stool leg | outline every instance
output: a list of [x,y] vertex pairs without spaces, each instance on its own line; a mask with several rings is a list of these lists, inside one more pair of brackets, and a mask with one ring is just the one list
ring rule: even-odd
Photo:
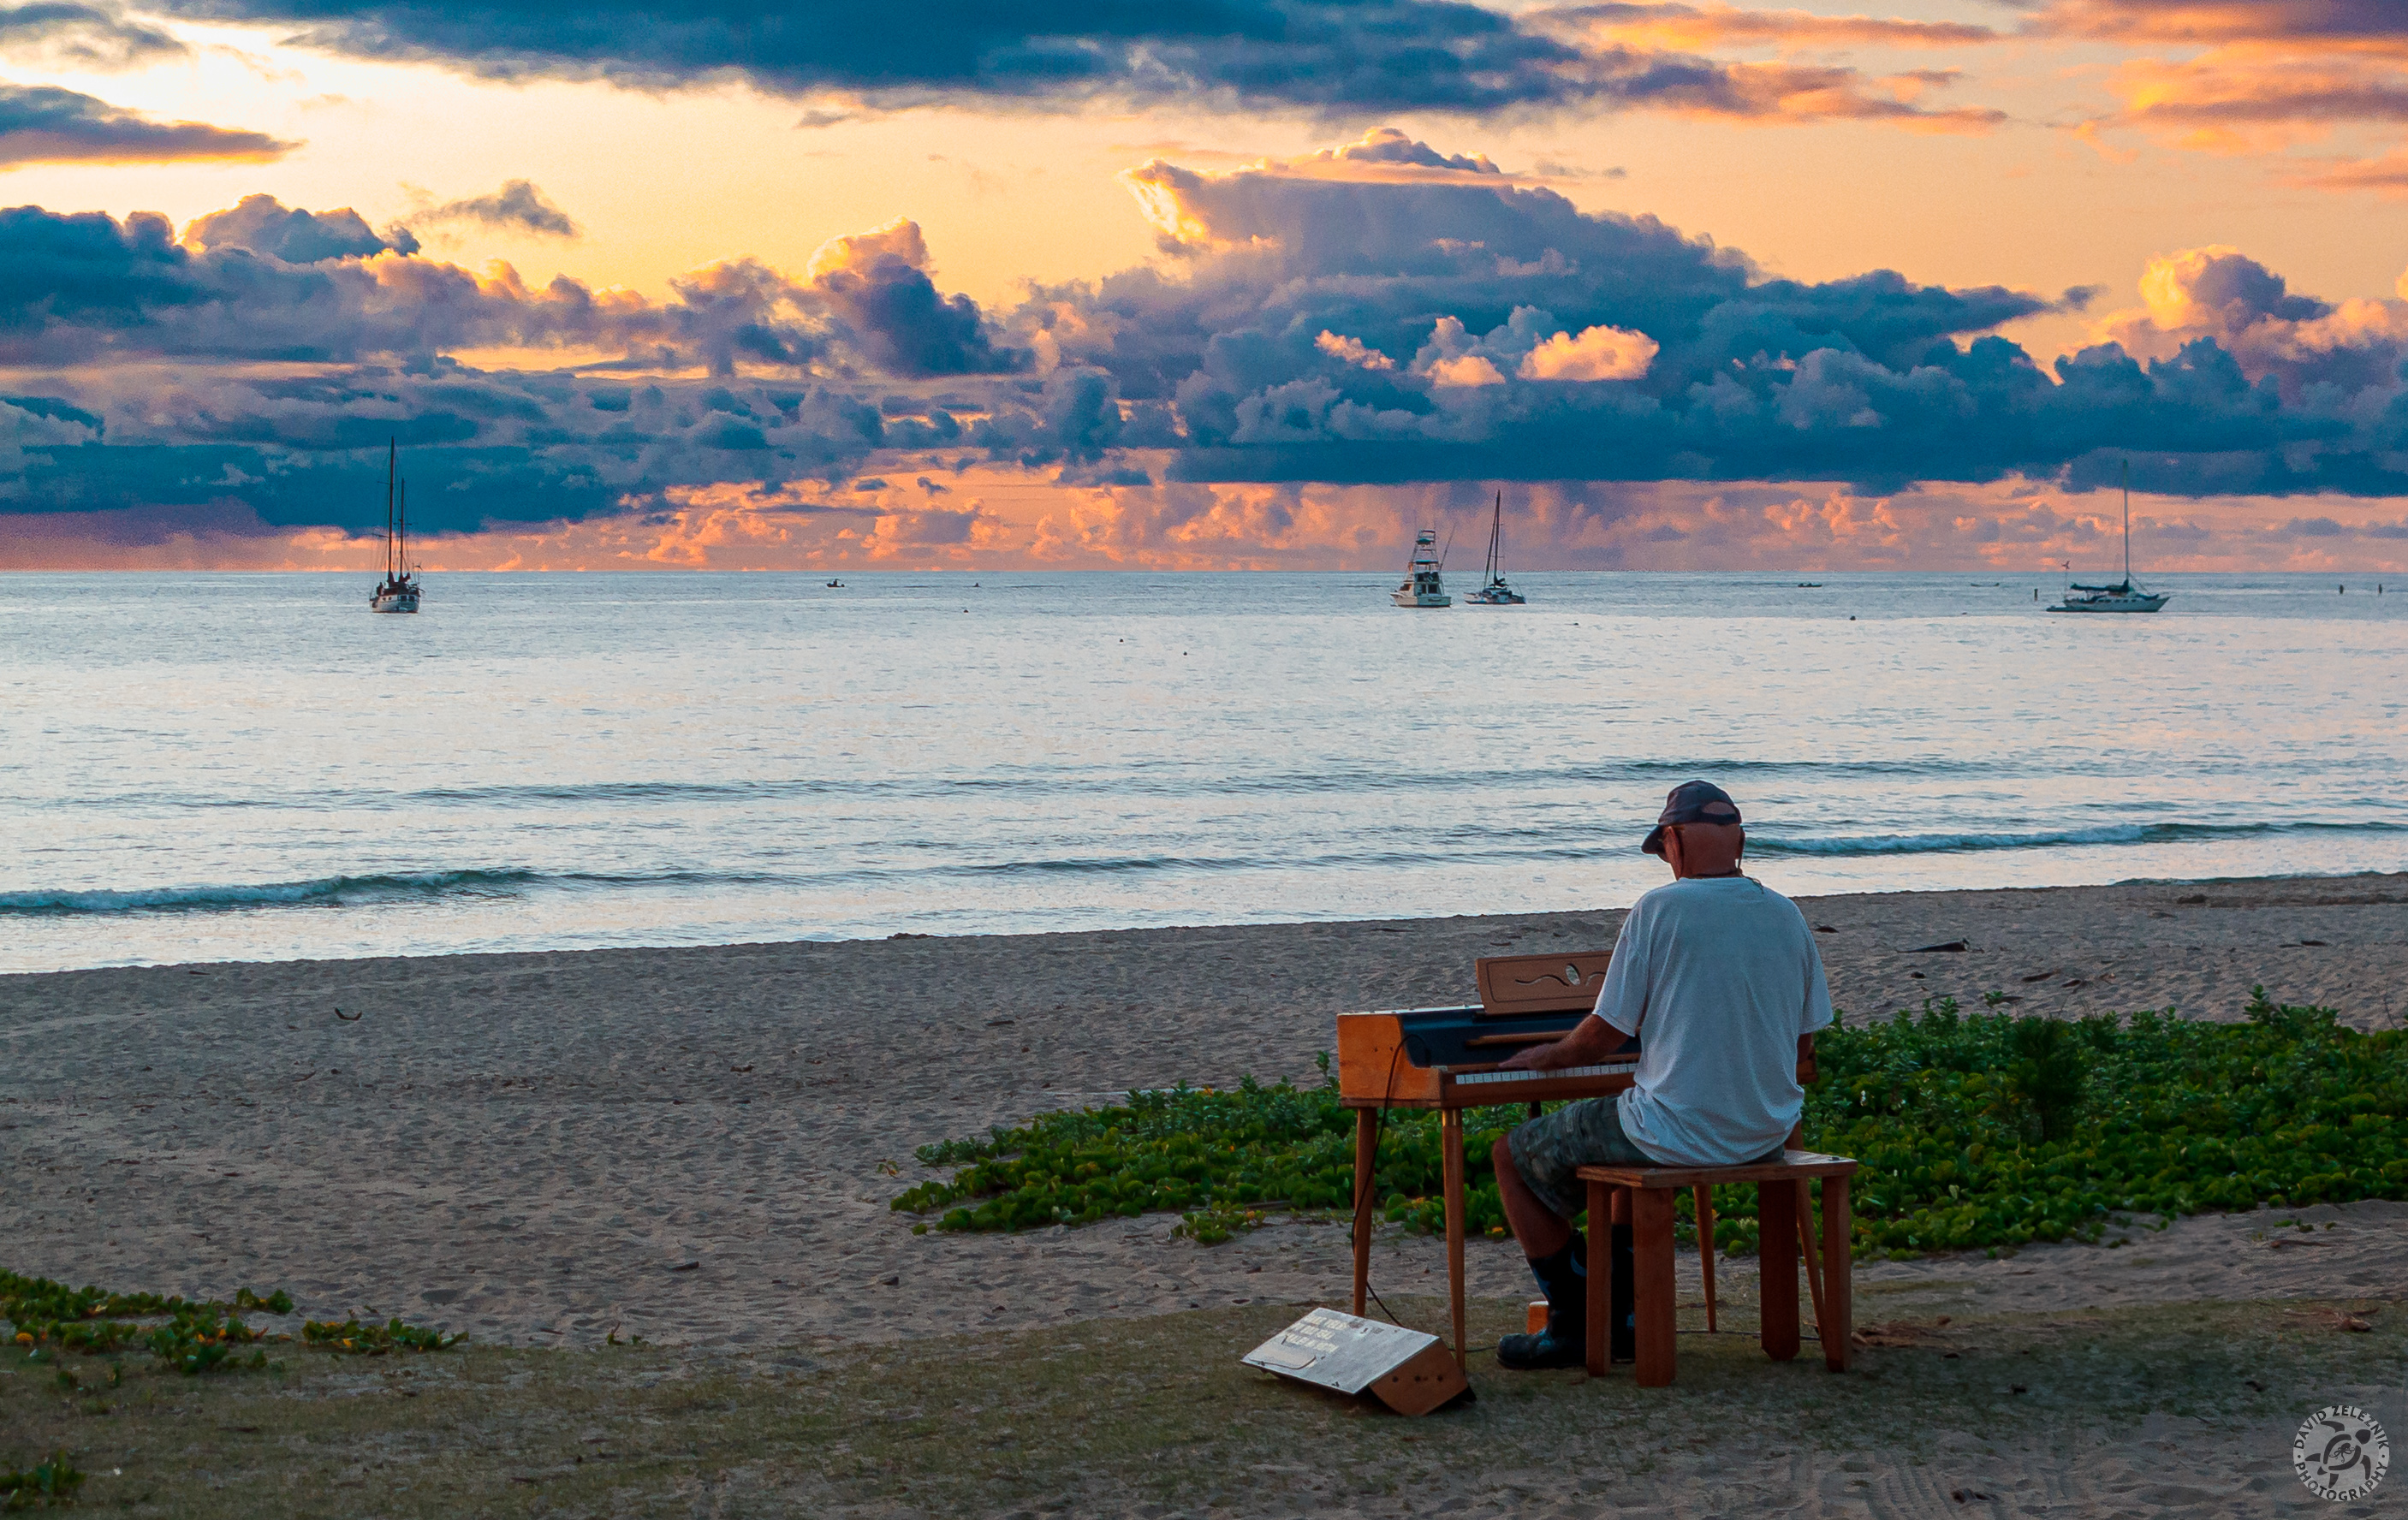
[[1610,1369],[1610,1325],[1612,1264],[1610,1184],[1593,1180],[1587,1183],[1588,1251],[1586,1283],[1585,1362],[1589,1374],[1603,1377]]
[[1701,1185],[1695,1187],[1694,1196],[1699,1244],[1701,1271],[1708,1329],[1711,1334],[1718,1328],[1714,1274],[1714,1215],[1711,1185]]
[[1852,1356],[1852,1236],[1849,1202],[1849,1180],[1842,1175],[1823,1179],[1823,1253],[1825,1268],[1827,1312],[1818,1323],[1827,1369],[1834,1372],[1847,1371]]
[[1796,1212],[1799,1240],[1805,1264],[1808,1288],[1813,1301],[1818,1336],[1824,1316],[1825,1295],[1819,1251],[1812,1232],[1812,1196],[1807,1183],[1799,1181],[1797,1184],[1798,1199]]
[[1757,1183],[1759,1203],[1760,1342],[1770,1357],[1784,1361],[1793,1359],[1799,1351],[1797,1206],[1797,1189],[1791,1181],[1772,1181]]
[[1353,1312],[1359,1319],[1365,1311],[1372,1229],[1374,1150],[1377,1133],[1377,1114],[1369,1108],[1357,1110],[1354,1189]]
[[1674,1210],[1671,1191],[1661,1188],[1643,1188],[1633,1190],[1633,1219],[1636,1381],[1641,1386],[1656,1387],[1672,1384],[1675,1369],[1674,1281],[1672,1241]]

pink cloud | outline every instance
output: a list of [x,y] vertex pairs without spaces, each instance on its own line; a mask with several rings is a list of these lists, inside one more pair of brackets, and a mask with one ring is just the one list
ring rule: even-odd
[[[663,568],[825,572],[877,569],[1391,569],[1418,525],[1459,526],[1458,547],[1478,538],[1484,492],[1455,485],[1190,484],[1071,486],[1009,466],[981,466],[948,477],[939,509],[917,482],[847,493],[731,484],[674,491],[662,511],[436,537],[422,546],[428,571]],[[2120,553],[2118,499],[2111,493],[2072,494],[2014,479],[1986,486],[1933,486],[1888,495],[1773,484],[1543,482],[1507,489],[1508,568],[1801,572],[1913,570],[2054,576],[2060,562],[2103,569]],[[2135,554],[2149,571],[2294,569],[2408,573],[2408,502],[2324,497],[2279,501],[2243,498],[2135,499]],[[379,543],[324,529],[288,531],[233,511],[205,529],[108,513],[0,517],[9,568],[213,568],[372,570]],[[944,466],[926,458],[884,460],[884,472],[905,481]]]

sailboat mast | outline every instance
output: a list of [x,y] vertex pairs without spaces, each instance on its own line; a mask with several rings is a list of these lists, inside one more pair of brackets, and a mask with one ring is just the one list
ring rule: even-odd
[[394,512],[394,477],[397,455],[397,441],[389,439],[386,538],[387,559],[387,581],[393,578]]
[[396,554],[397,579],[408,574],[406,511],[406,478],[399,484],[399,504],[397,513]]
[[2128,585],[2130,580],[2129,567],[2129,473],[2128,459],[2123,462],[2123,525],[2124,546],[2124,579]]

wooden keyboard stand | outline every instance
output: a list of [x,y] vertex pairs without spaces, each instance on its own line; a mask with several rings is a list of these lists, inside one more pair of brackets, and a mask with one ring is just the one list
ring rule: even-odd
[[[1412,1065],[1406,1055],[1403,1013],[1440,1011],[1384,1011],[1339,1016],[1338,1037],[1341,1103],[1356,1111],[1353,1312],[1360,1316],[1366,1304],[1375,1198],[1375,1154],[1382,1111],[1392,1108],[1440,1111],[1452,1349],[1459,1366],[1465,1365],[1465,1237],[1463,1110],[1525,1101],[1535,1117],[1541,1102],[1601,1096],[1628,1088],[1636,1061],[1570,1071],[1497,1074],[1496,1063],[1457,1067]],[[1556,1027],[1537,1039],[1560,1039],[1592,1010],[1611,956],[1607,952],[1482,958],[1474,966],[1482,1003],[1455,1010],[1469,1019],[1550,1016]],[[1514,1043],[1533,1042],[1527,1034],[1512,1038]],[[1499,1045],[1498,1061],[1512,1048]]]

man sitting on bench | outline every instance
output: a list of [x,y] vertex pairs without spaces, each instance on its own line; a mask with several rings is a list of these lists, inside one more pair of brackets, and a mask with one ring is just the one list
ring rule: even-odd
[[[1640,896],[1623,925],[1593,1013],[1560,1041],[1526,1049],[1503,1065],[1546,1070],[1602,1062],[1637,1038],[1641,1048],[1632,1089],[1614,1097],[1580,1100],[1522,1125],[1496,1141],[1493,1156],[1505,1214],[1549,1303],[1543,1332],[1504,1337],[1497,1352],[1503,1366],[1517,1369],[1578,1366],[1585,1361],[1585,1250],[1570,1222],[1584,1206],[1577,1168],[1592,1165],[1723,1166],[1776,1158],[1800,1118],[1804,1099],[1796,1068],[1811,1053],[1813,1033],[1833,1021],[1829,994],[1813,936],[1795,904],[1742,874],[1744,837],[1739,809],[1720,787],[1697,780],[1675,788],[1641,850],[1663,856],[1676,879]],[[1612,1223],[1612,1354],[1627,1358],[1633,1345],[1631,1237],[1627,1222]]]

